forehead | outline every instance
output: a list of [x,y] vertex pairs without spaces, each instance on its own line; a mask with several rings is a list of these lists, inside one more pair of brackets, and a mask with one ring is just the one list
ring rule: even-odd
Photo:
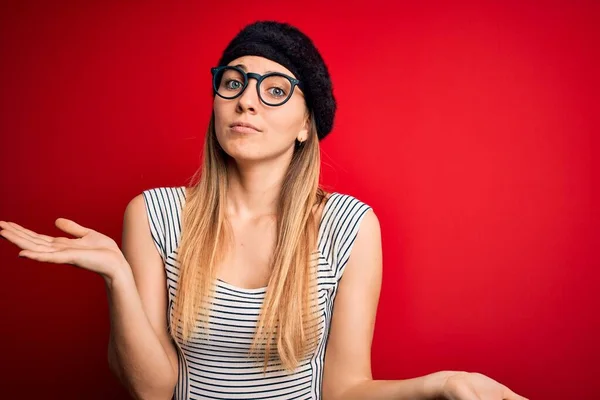
[[276,62],[263,57],[257,56],[242,56],[231,61],[228,65],[230,66],[239,65],[243,65],[246,72],[252,72],[260,74],[264,74],[270,72],[278,72],[283,73],[292,77],[296,78],[296,76],[284,66]]

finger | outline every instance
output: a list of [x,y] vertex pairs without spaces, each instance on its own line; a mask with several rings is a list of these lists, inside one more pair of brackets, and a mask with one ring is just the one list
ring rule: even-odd
[[25,250],[21,251],[19,255],[37,261],[58,264],[67,264],[79,267],[90,271],[99,273],[101,272],[94,263],[95,262],[89,260],[86,256],[86,252],[76,249],[70,248],[66,248],[52,253],[46,252],[38,252]]
[[53,252],[40,252],[28,250],[22,250],[19,254],[19,256],[28,258],[36,261],[59,264],[68,264],[75,265],[75,261],[74,252],[70,249],[66,249]]
[[47,242],[56,243],[67,243],[72,240],[68,238],[64,237],[54,237],[37,233],[23,227],[13,222],[0,221],[0,228],[2,228],[11,230],[15,230],[15,228],[20,228],[21,231],[38,238],[43,240]]
[[51,236],[39,234],[35,232],[21,226],[13,222],[8,222],[9,225],[13,227],[17,230],[21,232],[34,238],[48,242],[51,242],[53,238]]
[[503,396],[503,400],[528,400],[528,399],[524,397],[517,394],[508,388],[506,386]]
[[456,392],[457,395],[456,400],[482,400],[480,396],[474,391],[470,388],[465,386],[461,386]]
[[43,245],[47,245],[51,243],[38,237],[39,235],[32,231],[28,231],[32,234],[27,233],[25,228],[22,227],[17,224],[8,221],[7,226],[8,230],[24,239],[28,240],[36,244]]
[[63,231],[68,233],[76,237],[80,238],[92,232],[92,230],[88,228],[84,227],[73,221],[65,218],[58,218],[55,222],[56,226]]
[[7,239],[3,236],[2,232],[4,232],[7,226],[8,226],[6,221],[0,221],[0,238],[5,239]]
[[14,231],[2,230],[0,234],[8,240],[22,249],[35,251],[42,252],[47,252],[58,251],[52,245],[48,245],[45,241],[44,244],[38,244],[27,238],[22,237],[22,236]]

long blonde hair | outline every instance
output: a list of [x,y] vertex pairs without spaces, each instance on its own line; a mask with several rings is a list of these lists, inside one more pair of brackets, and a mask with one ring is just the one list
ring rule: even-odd
[[[325,192],[319,187],[320,163],[320,152],[314,117],[311,113],[308,139],[300,146],[296,146],[288,169],[285,175],[277,207],[277,230],[275,248],[271,260],[271,274],[249,355],[263,356],[265,373],[270,361],[277,360],[290,372],[296,368],[299,362],[315,352],[321,327],[317,312],[316,264],[314,255],[319,228],[313,210],[324,202]],[[192,185],[188,187],[185,206],[183,210],[181,239],[177,254],[180,271],[177,293],[170,330],[174,338],[179,328],[183,341],[189,340],[197,328],[208,329],[208,319],[211,299],[214,294],[216,274],[214,266],[224,259],[230,243],[230,228],[225,216],[226,193],[228,185],[227,176],[227,162],[229,157],[220,146],[216,138],[213,112],[205,139],[202,166],[192,178]],[[272,342],[276,342],[277,358],[271,358]]]

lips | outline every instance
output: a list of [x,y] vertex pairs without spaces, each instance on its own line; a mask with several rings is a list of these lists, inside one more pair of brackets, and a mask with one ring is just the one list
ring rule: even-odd
[[230,125],[230,127],[236,130],[241,131],[251,131],[253,130],[259,132],[261,131],[258,128],[251,124],[246,122],[240,122],[235,122]]

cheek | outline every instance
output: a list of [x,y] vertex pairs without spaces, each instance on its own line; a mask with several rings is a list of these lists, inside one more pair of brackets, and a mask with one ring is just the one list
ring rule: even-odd
[[279,113],[275,113],[269,116],[268,123],[271,129],[281,137],[294,138],[298,133],[301,127],[302,121],[302,115],[295,110],[284,110]]
[[229,109],[231,108],[228,103],[224,103],[223,99],[216,97],[213,103],[213,107],[214,119],[215,127],[218,133],[221,131],[221,127],[229,121],[231,113],[234,111]]
[[221,118],[223,114],[224,108],[225,108],[221,98],[220,98],[217,95],[213,101],[213,110],[215,117],[216,120]]

